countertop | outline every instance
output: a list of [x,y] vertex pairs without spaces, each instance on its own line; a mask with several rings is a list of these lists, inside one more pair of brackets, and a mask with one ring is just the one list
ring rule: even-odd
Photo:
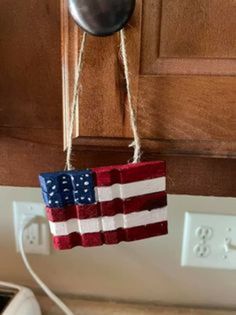
[[[64,301],[76,315],[236,315],[236,311],[225,310],[207,309],[186,308],[176,307],[167,307],[151,305],[137,304],[119,303],[102,301],[98,301],[83,299],[74,299],[65,298]],[[37,296],[39,302],[42,308],[43,315],[64,315],[47,297],[43,296]]]

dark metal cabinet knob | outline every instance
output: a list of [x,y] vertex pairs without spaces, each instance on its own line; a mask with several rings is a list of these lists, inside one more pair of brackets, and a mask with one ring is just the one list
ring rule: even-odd
[[69,0],[69,9],[72,16],[77,24],[83,29],[87,32],[93,35],[100,36],[107,36],[112,34],[118,31],[123,28],[128,21],[132,15],[135,7],[135,0]]

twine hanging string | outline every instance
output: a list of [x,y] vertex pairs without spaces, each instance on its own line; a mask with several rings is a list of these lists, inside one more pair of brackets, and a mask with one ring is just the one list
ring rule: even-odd
[[81,46],[80,47],[77,65],[75,83],[73,92],[72,107],[71,105],[70,121],[67,140],[66,164],[65,167],[66,170],[71,170],[73,169],[72,162],[72,150],[73,134],[74,124],[76,116],[77,111],[78,113],[79,103],[79,102],[80,80],[83,66],[83,58],[85,49],[86,37],[86,32],[84,32],[82,36]]
[[[128,60],[126,46],[126,42],[124,30],[122,29],[120,32],[120,43],[121,55],[124,68],[124,73],[126,82],[127,96],[127,100],[130,117],[130,123],[133,134],[134,140],[129,146],[134,148],[134,152],[133,156],[132,163],[136,163],[140,162],[141,154],[141,149],[140,138],[138,132],[137,122],[136,111],[133,105],[132,98],[130,79],[129,73]],[[65,170],[73,170],[72,161],[72,152],[73,130],[77,111],[78,113],[79,104],[79,100],[80,82],[83,65],[83,58],[85,49],[86,37],[86,32],[84,32],[82,38],[78,59],[74,89],[70,116],[70,121],[67,142],[67,146],[66,161]]]
[[126,81],[127,96],[128,106],[130,118],[130,123],[133,134],[134,139],[132,143],[128,146],[134,148],[134,151],[132,163],[136,163],[140,162],[141,156],[141,143],[138,131],[137,122],[137,114],[133,104],[131,89],[129,70],[128,64],[128,60],[126,46],[126,41],[124,29],[123,28],[120,32],[120,39],[121,43],[120,44],[122,61],[123,61],[125,79]]

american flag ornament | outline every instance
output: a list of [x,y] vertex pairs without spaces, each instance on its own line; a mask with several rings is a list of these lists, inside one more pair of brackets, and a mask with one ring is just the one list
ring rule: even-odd
[[61,250],[70,249],[76,246],[90,247],[95,246],[118,244],[123,241],[127,242],[139,240],[151,237],[163,235],[168,233],[167,220],[167,209],[166,176],[165,162],[161,161],[156,161],[104,167],[82,170],[75,170],[50,173],[43,173],[39,177],[44,199],[51,232],[53,236],[54,247]]
[[86,40],[86,32],[83,33],[78,59],[77,72],[77,77],[75,81],[73,100],[71,106],[70,121],[67,140],[66,171],[40,174],[39,179],[41,185],[51,232],[53,236],[54,247],[61,250],[70,249],[76,246],[88,247],[117,244],[123,241],[128,242],[168,234],[167,217],[166,170],[165,161],[140,162],[141,152],[141,142],[138,132],[136,111],[132,102],[132,97],[124,30],[120,30],[120,45],[127,91],[127,101],[130,119],[130,125],[133,133],[134,139],[130,146],[134,148],[133,163],[82,170],[73,170],[71,163],[73,132],[76,113],[78,112],[79,86]]

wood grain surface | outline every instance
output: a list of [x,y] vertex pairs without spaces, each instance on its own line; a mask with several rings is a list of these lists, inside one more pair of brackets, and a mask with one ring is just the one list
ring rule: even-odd
[[[236,7],[234,1],[216,0],[196,0],[189,2],[189,0],[161,0],[161,16],[160,57],[196,58],[236,58],[235,34],[231,30],[236,28]],[[144,1],[150,10],[149,1]]]
[[141,74],[176,74],[221,75],[236,75],[236,65],[235,61],[236,53],[236,39],[233,30],[236,30],[236,7],[234,1],[214,0],[195,0],[190,2],[187,0],[143,0],[142,19],[142,31]]
[[38,186],[38,172],[63,168],[64,160],[64,154],[62,148],[62,108],[60,38],[60,4],[55,0],[50,1],[44,0],[39,2],[31,1],[25,2],[9,0],[1,2],[0,19],[0,96],[0,184],[18,186]]
[[[233,2],[195,0],[191,2],[174,0],[167,1],[155,0],[139,0],[133,17],[126,30],[128,52],[135,105],[138,113],[138,125],[142,140],[144,155],[147,159],[163,157],[166,161],[173,182],[169,181],[169,192],[211,195],[235,195],[236,149],[236,106],[235,102],[236,70],[234,36],[231,31],[235,28],[235,7]],[[107,39],[88,38],[83,74],[81,100],[74,143],[81,156],[87,153],[87,161],[80,161],[91,166],[91,161],[97,164],[125,161],[130,158],[132,153],[126,148],[132,139],[128,121],[129,117],[126,107],[126,92],[121,63],[119,63],[119,37],[117,35]],[[67,38],[73,31],[67,28],[61,36]],[[67,66],[67,74],[74,71]],[[66,10],[63,6],[62,15],[66,16]],[[68,81],[63,81],[69,91]],[[66,131],[68,120],[64,118]],[[68,44],[74,46],[75,39]],[[228,173],[227,179],[223,174]],[[97,50],[101,54],[94,54]],[[224,181],[219,180],[224,176]],[[64,107],[69,105],[64,103]]]
[[[176,193],[227,196],[236,196],[236,165],[235,158],[236,150],[235,75],[236,71],[235,54],[235,20],[234,16],[235,8],[233,1],[195,0],[191,2],[175,0],[138,0],[135,13],[127,28],[127,45],[134,98],[143,146],[143,160],[162,158],[166,160],[169,173],[168,184],[168,193]],[[30,0],[27,6],[23,2],[4,1],[1,5],[0,20],[0,58],[1,62],[0,85],[0,185],[38,186],[38,172],[64,169],[63,136],[65,145],[73,83],[81,33],[68,15],[66,0],[54,1],[42,0],[39,5]],[[119,50],[119,34],[105,38],[88,37],[85,54],[84,68],[81,85],[81,100],[74,131],[74,140],[75,148],[73,156],[74,164],[78,167],[90,167],[125,162],[131,158],[131,151],[127,148],[132,136],[129,125],[129,116],[126,106],[126,90]],[[64,133],[62,126],[64,120]]]

